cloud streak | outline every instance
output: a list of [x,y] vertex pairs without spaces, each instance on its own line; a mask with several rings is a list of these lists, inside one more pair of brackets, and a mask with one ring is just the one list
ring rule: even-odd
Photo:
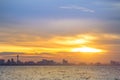
[[58,8],[64,9],[68,9],[79,10],[83,12],[87,12],[94,13],[95,11],[91,9],[85,7],[77,6],[62,6]]

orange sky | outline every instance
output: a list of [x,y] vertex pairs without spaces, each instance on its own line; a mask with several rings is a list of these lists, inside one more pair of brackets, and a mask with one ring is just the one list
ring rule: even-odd
[[[99,36],[98,36],[95,34],[79,34],[81,35],[71,36],[58,36],[52,37],[48,39],[39,37],[37,36],[33,38],[30,36],[26,35],[22,35],[23,39],[22,37],[21,40],[23,42],[17,42],[19,41],[15,40],[14,39],[17,39],[17,37],[13,38],[13,39],[14,40],[8,40],[12,42],[10,42],[7,44],[1,44],[0,49],[1,55],[2,57],[7,59],[12,57],[13,55],[14,59],[16,55],[18,52],[21,56],[21,59],[24,60],[31,60],[38,61],[45,58],[46,59],[53,59],[57,61],[59,61],[65,58],[66,59],[67,59],[71,62],[75,63],[82,62],[88,62],[86,63],[95,62],[110,62],[108,61],[113,58],[110,58],[111,53],[110,47],[105,47],[110,45],[105,45],[101,43],[99,43],[99,40],[104,39],[102,38],[107,39],[109,36],[109,39],[115,39],[120,37],[116,35],[103,34],[99,34]],[[31,37],[28,41],[26,37]],[[5,53],[6,51],[7,53],[7,54]],[[107,56],[108,55],[110,56]]]

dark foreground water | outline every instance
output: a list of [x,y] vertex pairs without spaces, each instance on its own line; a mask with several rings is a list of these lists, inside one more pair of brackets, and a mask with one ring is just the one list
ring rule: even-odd
[[117,66],[118,67],[112,66],[1,66],[0,69],[0,80],[120,80],[120,65],[119,67]]

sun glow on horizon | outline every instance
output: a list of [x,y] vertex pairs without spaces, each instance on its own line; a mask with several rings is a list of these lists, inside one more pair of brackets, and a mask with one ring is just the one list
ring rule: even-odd
[[80,48],[76,48],[72,49],[72,52],[80,52],[87,53],[85,52],[90,53],[96,53],[100,52],[98,53],[103,52],[103,50],[95,48],[87,47],[82,47]]

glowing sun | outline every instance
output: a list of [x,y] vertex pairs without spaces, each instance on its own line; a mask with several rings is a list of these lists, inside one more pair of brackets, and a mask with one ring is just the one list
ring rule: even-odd
[[86,47],[82,47],[80,48],[76,48],[72,49],[72,52],[81,52],[88,53],[92,53],[103,52],[103,50],[94,48]]

